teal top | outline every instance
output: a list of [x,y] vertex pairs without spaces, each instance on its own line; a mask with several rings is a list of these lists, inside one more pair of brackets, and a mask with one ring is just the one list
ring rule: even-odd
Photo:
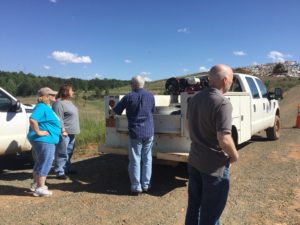
[[51,108],[51,107],[44,103],[38,103],[33,110],[33,111],[30,118],[33,119],[38,122],[38,126],[40,130],[44,131],[48,131],[49,135],[45,136],[39,136],[33,131],[31,127],[30,126],[29,132],[27,136],[30,141],[43,142],[49,143],[52,144],[57,144],[59,141],[59,137],[61,133],[61,124],[59,118]]

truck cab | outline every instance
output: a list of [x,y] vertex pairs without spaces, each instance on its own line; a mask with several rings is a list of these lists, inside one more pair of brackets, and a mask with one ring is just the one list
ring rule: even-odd
[[251,126],[251,136],[263,130],[266,130],[267,138],[271,140],[275,140],[279,138],[280,134],[280,112],[278,102],[275,95],[272,99],[267,91],[266,87],[261,80],[257,77],[250,75],[244,74],[240,74],[236,73],[234,76],[233,83],[227,95],[231,92],[245,92],[250,94],[250,102]]
[[31,149],[31,145],[27,139],[27,135],[29,128],[29,117],[33,109],[33,105],[25,105],[21,103],[13,96],[2,88],[0,86],[0,122],[1,126],[0,133],[0,156],[3,155],[14,154],[32,150]]

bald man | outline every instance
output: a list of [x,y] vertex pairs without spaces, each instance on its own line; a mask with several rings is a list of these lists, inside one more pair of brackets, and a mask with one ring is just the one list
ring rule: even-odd
[[229,168],[230,164],[238,160],[238,153],[231,136],[232,120],[232,106],[230,102],[224,95],[229,89],[232,83],[233,77],[233,71],[228,65],[219,64],[212,67],[209,73],[209,81],[210,87],[196,94],[189,102],[187,115],[189,130],[191,141],[191,146],[188,161],[189,182],[188,187],[188,204],[185,225],[216,225],[220,224],[219,219],[225,207],[229,190]]

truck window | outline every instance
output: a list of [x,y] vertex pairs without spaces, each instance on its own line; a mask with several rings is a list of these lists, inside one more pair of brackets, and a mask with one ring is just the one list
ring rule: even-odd
[[268,96],[266,88],[262,81],[260,79],[256,79],[256,81],[258,85],[263,98],[267,98]]
[[254,81],[251,77],[246,77],[246,80],[248,84],[251,91],[252,97],[255,99],[260,98],[258,89],[257,88]]
[[4,93],[0,92],[0,111],[3,112],[8,112],[11,107],[11,99],[7,97]]
[[235,77],[234,76],[233,81],[231,86],[229,90],[229,91],[234,92],[242,92],[242,90],[239,79]]

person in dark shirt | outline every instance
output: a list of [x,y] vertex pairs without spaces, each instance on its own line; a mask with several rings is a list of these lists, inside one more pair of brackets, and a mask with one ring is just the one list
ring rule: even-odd
[[[132,92],[123,97],[119,103],[112,109],[115,114],[121,115],[125,108],[128,122],[129,138],[128,148],[129,162],[128,170],[131,183],[131,191],[134,195],[140,193],[143,191],[147,192],[151,186],[150,182],[152,171],[152,150],[154,131],[153,115],[155,108],[155,102],[153,94],[144,90],[145,79],[141,76],[136,76],[132,78],[131,83]],[[142,162],[142,169],[141,166],[141,160]]]
[[190,225],[200,224],[203,225],[219,225],[219,219],[225,207],[229,190],[229,165],[238,160],[239,156],[231,136],[232,120],[232,106],[229,100],[223,96],[229,89],[233,80],[233,73],[231,68],[225,65],[220,64],[212,67],[209,73],[209,81],[210,87],[198,93],[189,101],[187,113],[188,124],[191,141],[191,146],[188,161],[189,182],[188,187],[188,205],[185,224]]

